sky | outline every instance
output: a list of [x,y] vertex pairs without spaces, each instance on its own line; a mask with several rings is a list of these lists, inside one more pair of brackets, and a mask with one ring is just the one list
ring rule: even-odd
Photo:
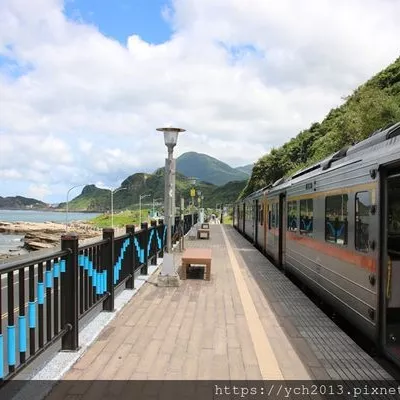
[[[176,157],[187,151],[201,152],[217,158],[234,167],[251,163],[325,117],[331,108],[337,106],[362,83],[394,61],[400,55],[400,0],[166,0],[0,0],[0,197],[22,195],[53,203],[64,201],[68,190],[75,185],[95,184],[101,187],[118,187],[127,176],[137,172],[151,172],[164,165],[166,150],[162,135],[155,128],[170,125],[186,129],[179,137],[174,153]],[[71,197],[78,195],[82,188],[77,187]]]

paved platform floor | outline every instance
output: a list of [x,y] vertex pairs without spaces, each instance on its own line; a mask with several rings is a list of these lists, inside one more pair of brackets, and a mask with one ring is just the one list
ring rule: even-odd
[[[156,273],[134,298],[130,301],[63,378],[67,380],[250,380],[266,379],[305,380],[313,379],[390,378],[381,368],[356,345],[259,252],[230,226],[211,225],[211,240],[185,240],[186,247],[208,247],[212,249],[211,281],[192,279],[184,280],[179,288],[157,287]],[[49,398],[61,398],[56,386]],[[175,253],[175,264],[180,266],[180,253]],[[325,342],[334,340],[329,346],[339,349],[337,355]],[[374,372],[361,372],[366,367],[374,369]],[[362,369],[359,374],[353,372]]]

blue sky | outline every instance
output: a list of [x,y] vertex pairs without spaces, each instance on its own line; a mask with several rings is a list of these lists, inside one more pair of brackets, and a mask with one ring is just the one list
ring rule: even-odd
[[272,148],[280,146],[316,121],[320,121],[359,85],[395,60],[399,56],[400,1],[364,0],[338,0],[332,1],[302,0],[97,0],[0,0],[0,196],[22,195],[50,202],[64,201],[68,189],[75,185],[93,183],[99,186],[116,187],[130,175],[140,172],[151,172],[164,164],[166,153],[162,135],[155,129],[169,123],[187,130],[179,138],[174,156],[193,151],[208,154],[234,167],[255,162]]
[[97,26],[104,35],[117,39],[120,43],[125,44],[127,37],[133,34],[137,34],[144,40],[153,44],[158,44],[168,40],[171,34],[170,26],[165,20],[162,15],[162,10],[166,7],[170,7],[170,2],[167,0],[68,0],[65,5],[65,14],[72,19]]

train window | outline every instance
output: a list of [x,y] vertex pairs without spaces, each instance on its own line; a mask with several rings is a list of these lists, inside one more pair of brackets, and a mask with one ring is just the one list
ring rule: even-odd
[[313,199],[303,199],[305,200],[300,200],[300,234],[310,236],[314,235],[313,234]]
[[273,203],[272,206],[272,224],[271,224],[273,228],[277,227],[277,220],[276,216],[277,212],[277,203]]
[[287,226],[287,230],[290,231],[297,231],[297,226],[298,210],[298,206],[297,201],[291,201],[289,202],[288,203],[288,207]]
[[370,217],[371,197],[370,192],[365,191],[356,193],[355,200],[355,246],[356,250],[364,252],[369,252],[369,237]]
[[341,245],[347,245],[348,237],[348,222],[347,218],[348,214],[348,194],[342,194],[338,195],[326,197],[325,208],[325,239],[327,242],[334,243]]
[[264,213],[264,208],[262,203],[260,206],[260,224],[263,225]]

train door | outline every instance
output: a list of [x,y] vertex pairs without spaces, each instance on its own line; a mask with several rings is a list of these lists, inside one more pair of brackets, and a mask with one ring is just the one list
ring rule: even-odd
[[395,361],[400,362],[400,168],[395,171],[389,171],[383,182],[383,207],[382,220],[383,224],[382,235],[382,280],[381,285],[383,305],[382,314],[382,337],[384,352]]
[[269,218],[269,209],[268,200],[266,196],[265,196],[263,200],[264,216],[263,227],[264,225],[264,235],[263,252],[266,253],[267,239],[268,230]]
[[287,214],[286,203],[286,197],[285,193],[281,193],[279,199],[280,219],[279,224],[280,228],[279,233],[279,244],[280,264],[283,268],[286,260],[285,256],[286,244],[286,223],[285,223],[287,219],[286,212]]
[[284,264],[285,258],[285,241],[286,237],[285,233],[286,233],[285,225],[284,221],[286,221],[286,208],[285,195],[286,194],[282,193],[279,196],[279,231],[279,265],[281,268]]
[[257,245],[258,241],[258,233],[259,215],[259,200],[255,200],[254,203],[254,212],[253,219],[254,223],[253,232],[254,244]]

